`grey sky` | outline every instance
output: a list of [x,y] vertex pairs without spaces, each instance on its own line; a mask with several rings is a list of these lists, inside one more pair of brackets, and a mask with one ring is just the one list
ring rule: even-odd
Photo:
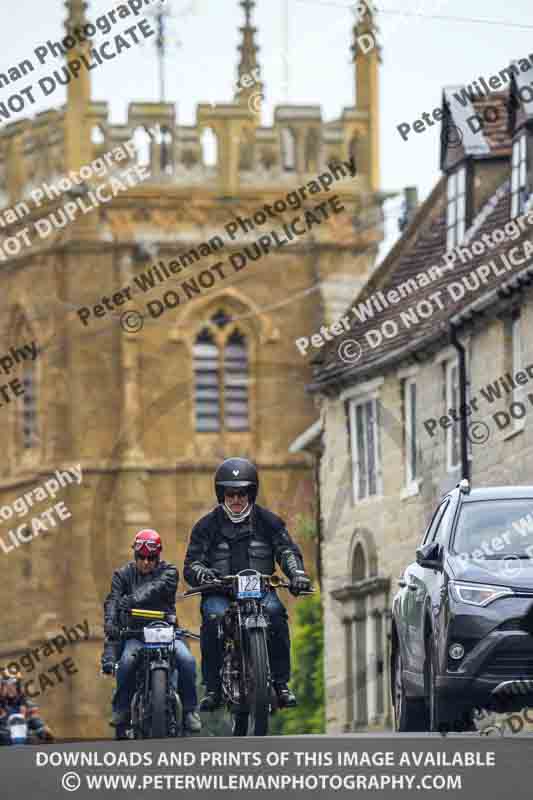
[[[383,48],[380,78],[381,102],[381,176],[383,190],[398,191],[407,185],[418,185],[421,197],[426,197],[438,176],[439,125],[402,141],[396,129],[399,122],[412,122],[441,103],[442,86],[470,82],[481,75],[488,76],[507,66],[510,60],[532,54],[533,15],[528,0],[509,0],[504,4],[488,0],[394,0],[381,0],[379,19]],[[237,0],[167,0],[177,17],[172,26],[182,44],[170,53],[167,65],[167,99],[178,103],[178,121],[189,125],[194,121],[196,104],[201,101],[226,102],[232,99],[240,38],[238,27],[242,22],[242,11]],[[349,61],[353,20],[351,0],[289,0],[289,26],[290,102],[321,104],[324,118],[331,119],[354,102],[354,71]],[[144,47],[137,46],[92,71],[93,99],[109,101],[112,121],[124,121],[128,102],[157,99],[157,65],[152,38]],[[62,38],[65,7],[61,0],[17,0],[3,16],[1,72],[29,56],[36,62],[33,49],[48,39]],[[258,0],[255,16],[263,80],[267,89],[263,122],[270,125],[274,106],[283,102],[283,10],[286,0]],[[0,92],[0,101],[5,101],[11,93],[57,68],[63,62],[51,58],[39,71]],[[39,102],[31,106],[31,114],[64,103],[65,87],[60,87],[48,100],[39,96]],[[119,4],[119,0],[89,0],[89,18],[94,18]],[[463,17],[501,21],[497,25],[429,18],[433,15]],[[130,18],[122,20],[108,35],[98,34],[100,42],[136,21]],[[399,201],[391,201],[389,212],[393,233]],[[398,11],[420,12],[428,17],[403,16]],[[12,119],[28,115],[23,112]]]

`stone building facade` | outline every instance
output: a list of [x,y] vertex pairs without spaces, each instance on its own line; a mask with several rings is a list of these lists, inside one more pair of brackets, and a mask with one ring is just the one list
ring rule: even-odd
[[[531,119],[522,103],[524,87],[533,70],[514,70],[510,88],[458,107],[452,90],[446,90],[443,99],[442,176],[427,200],[419,207],[399,241],[353,301],[350,312],[353,327],[342,337],[354,358],[341,360],[339,340],[316,363],[310,391],[321,398],[321,418],[314,428],[314,448],[321,436],[320,478],[321,482],[323,594],[325,608],[327,721],[329,733],[378,729],[391,725],[390,662],[395,633],[391,628],[390,606],[405,568],[415,560],[415,551],[440,498],[469,471],[474,486],[530,484],[533,465],[532,387],[533,365],[533,212],[533,151]],[[459,390],[459,348],[465,349],[468,405],[462,412]],[[461,414],[468,415],[465,460],[461,461]],[[464,121],[476,115],[483,122],[475,136]],[[453,125],[465,135],[447,135]]]
[[[371,270],[381,238],[377,140],[377,94],[378,50],[368,55],[355,54],[357,102],[332,121],[323,121],[320,106],[278,105],[272,127],[262,126],[259,105],[249,85],[230,103],[198,106],[195,126],[181,124],[171,103],[131,102],[126,124],[112,124],[107,103],[93,101],[88,71],[69,83],[67,105],[6,126],[0,132],[0,193],[6,209],[28,200],[29,212],[21,220],[3,212],[0,233],[2,304],[0,355],[12,353],[13,365],[3,382],[18,380],[1,406],[0,527],[2,569],[0,666],[17,662],[28,648],[41,648],[47,639],[88,621],[89,637],[68,643],[62,656],[71,658],[77,672],[43,683],[40,676],[61,660],[55,651],[21,672],[58,737],[107,737],[111,681],[97,678],[102,641],[102,605],[114,569],[131,557],[131,541],[140,526],[157,527],[164,541],[164,556],[181,567],[190,528],[214,503],[212,476],[220,460],[235,453],[255,460],[261,473],[260,501],[291,521],[307,509],[313,476],[307,457],[287,452],[291,441],[315,416],[313,400],[302,391],[311,374],[293,343],[298,336],[333,320]],[[151,177],[86,213],[15,254],[6,240],[53,213],[58,220],[64,203],[97,191],[98,179],[35,206],[29,204],[30,193],[132,140],[137,147],[119,167],[142,166]],[[354,177],[345,169],[327,195],[337,194],[345,210],[259,258],[255,240],[327,199],[326,193],[305,196],[300,210],[287,209],[255,230],[242,231],[230,242],[224,231],[228,223],[249,217],[353,157],[357,163]],[[16,530],[52,505],[34,490],[61,470],[80,464],[82,484],[65,483],[56,496],[72,514],[66,521],[17,534]],[[259,70],[251,0],[242,0],[245,13],[238,78]],[[87,23],[87,3],[68,0],[67,33]],[[153,289],[128,297],[120,292],[145,274],[158,275]],[[198,626],[197,602],[177,606],[182,624]],[[210,129],[217,143],[216,164],[210,164],[202,149],[204,133]],[[25,515],[12,512],[14,500],[33,491],[34,503]],[[39,355],[31,361],[13,353],[36,341]],[[232,269],[230,258],[248,247],[247,266]],[[88,53],[88,41],[69,51],[69,58]],[[83,306],[92,312],[86,325],[78,312]]]

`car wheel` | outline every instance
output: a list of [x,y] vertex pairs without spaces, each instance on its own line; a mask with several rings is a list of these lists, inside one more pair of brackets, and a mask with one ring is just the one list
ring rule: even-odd
[[394,660],[393,691],[393,702],[394,730],[397,732],[404,732],[427,731],[427,718],[424,701],[415,700],[407,697],[404,686],[403,677],[403,668],[400,651],[398,647]]

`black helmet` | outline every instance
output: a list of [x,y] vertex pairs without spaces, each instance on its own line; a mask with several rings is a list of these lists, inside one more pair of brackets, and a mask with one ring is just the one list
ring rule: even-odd
[[224,502],[224,490],[226,487],[237,488],[250,488],[249,494],[250,502],[254,503],[257,496],[259,485],[259,480],[256,468],[249,460],[242,458],[229,458],[222,462],[216,471],[214,480],[216,496],[220,504]]

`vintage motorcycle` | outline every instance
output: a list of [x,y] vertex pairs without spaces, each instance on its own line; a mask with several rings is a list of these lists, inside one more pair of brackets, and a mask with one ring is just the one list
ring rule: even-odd
[[[215,579],[185,592],[184,597],[207,593],[223,593],[231,600],[230,604],[221,620],[219,634],[223,641],[223,659],[221,673],[223,701],[232,718],[232,732],[235,737],[249,735],[268,736],[269,715],[277,710],[278,705],[276,692],[272,684],[267,642],[270,622],[263,601],[269,589],[290,588],[278,575],[265,575],[248,568],[238,573]],[[301,594],[314,594],[313,590]]]
[[[136,687],[131,704],[131,725],[117,726],[116,737],[138,739],[176,737],[189,735],[183,725],[183,715],[181,703],[178,694],[174,692],[169,677],[176,668],[176,658],[173,639],[182,637],[199,640],[199,636],[176,625],[176,616],[165,612],[143,609],[131,609],[120,629],[120,640],[137,639],[143,643],[138,659],[136,670]],[[135,621],[146,624],[131,627]]]

